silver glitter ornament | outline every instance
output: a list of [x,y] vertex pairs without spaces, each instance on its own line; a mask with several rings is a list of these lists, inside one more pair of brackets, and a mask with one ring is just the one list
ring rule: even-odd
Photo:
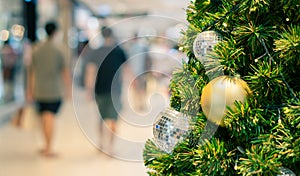
[[202,64],[206,70],[207,73],[209,77],[215,77],[223,75],[223,73],[221,65],[219,61],[215,59],[207,57],[210,53],[211,54],[216,44],[222,40],[222,38],[220,34],[214,31],[205,31],[200,33],[199,33],[193,43],[193,51],[195,56]]
[[281,167],[279,168],[280,174],[277,174],[277,176],[296,176],[296,175],[293,171],[289,169],[284,167]]
[[220,34],[214,31],[205,31],[198,34],[193,44],[193,50],[196,57],[198,59],[203,63],[202,61],[205,61],[205,57],[212,52],[213,49],[216,44],[222,40],[222,38]]
[[154,140],[157,145],[164,151],[170,154],[178,142],[183,140],[189,129],[190,125],[191,119],[189,116],[175,110],[171,108],[166,108],[166,109],[159,113],[157,117],[153,126],[153,130]]

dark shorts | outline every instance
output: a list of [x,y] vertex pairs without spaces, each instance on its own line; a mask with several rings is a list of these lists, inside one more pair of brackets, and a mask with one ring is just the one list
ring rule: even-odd
[[62,101],[60,100],[57,100],[49,102],[40,101],[36,101],[37,111],[40,113],[47,112],[45,111],[51,112],[55,114],[57,114],[62,103]]
[[99,95],[96,95],[95,97],[98,108],[100,114],[102,119],[105,120],[109,119],[112,120],[117,120],[120,112],[121,108],[120,96],[113,96],[112,98],[111,94],[103,94]]

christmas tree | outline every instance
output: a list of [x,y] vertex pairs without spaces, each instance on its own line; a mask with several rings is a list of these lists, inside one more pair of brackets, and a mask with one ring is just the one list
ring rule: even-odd
[[[300,175],[300,15],[300,0],[196,0],[191,2],[186,10],[189,26],[187,30],[183,32],[183,37],[180,43],[181,50],[186,53],[189,59],[180,70],[175,71],[170,84],[171,96],[170,109],[162,113],[153,127],[155,137],[146,141],[144,152],[144,162],[150,175]],[[225,111],[220,110],[218,105],[225,103]],[[187,121],[189,125],[183,128],[179,125]],[[178,123],[174,120],[182,118]],[[172,114],[172,110],[179,112]],[[175,133],[182,135],[176,137]]]

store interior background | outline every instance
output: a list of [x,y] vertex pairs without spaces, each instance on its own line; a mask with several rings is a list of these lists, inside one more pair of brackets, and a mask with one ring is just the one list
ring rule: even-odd
[[[166,0],[160,1],[156,0],[150,1],[128,0],[124,1],[118,0],[96,0],[98,1],[89,0],[0,0],[0,11],[1,15],[0,24],[0,47],[2,47],[5,40],[9,37],[12,45],[15,50],[19,55],[20,59],[18,64],[22,67],[22,59],[24,52],[24,44],[29,38],[35,42],[41,41],[45,39],[46,35],[43,28],[45,23],[50,20],[58,20],[60,27],[60,37],[57,42],[64,48],[64,53],[72,68],[76,65],[80,55],[79,51],[85,41],[93,39],[97,43],[96,37],[99,32],[99,28],[104,25],[111,26],[114,30],[116,36],[120,42],[126,43],[126,41],[132,39],[135,33],[138,33],[140,37],[151,36],[148,38],[163,38],[164,42],[177,42],[180,35],[180,30],[185,29],[187,23],[185,19],[185,10],[188,4],[188,0]],[[4,90],[2,83],[0,89],[0,104],[5,104],[3,96]],[[22,95],[18,95],[20,91],[17,91],[18,100],[22,99]],[[37,11],[33,17],[33,10]]]
[[[81,84],[81,59],[80,55],[85,42],[89,39],[91,45],[100,45],[101,41],[97,34],[104,24],[112,27],[119,41],[125,46],[133,37],[135,33],[150,42],[159,40],[161,45],[156,47],[154,57],[162,58],[170,53],[172,46],[176,45],[180,37],[180,31],[185,29],[187,25],[185,11],[189,0],[154,0],[150,1],[130,0],[0,0],[0,49],[5,41],[9,36],[12,45],[19,56],[14,87],[14,99],[7,101],[4,97],[4,82],[0,74],[0,175],[9,175],[13,176],[22,175],[79,175],[147,175],[142,159],[143,144],[152,134],[152,124],[157,114],[164,108],[168,106],[168,84],[162,78],[149,80],[149,87],[151,96],[146,96],[150,103],[147,111],[141,114],[134,111],[128,99],[128,105],[122,115],[119,133],[119,144],[116,148],[116,153],[114,157],[102,153],[97,150],[96,116],[97,115],[94,104],[85,103],[84,89]],[[59,35],[57,42],[63,50],[73,75],[73,101],[66,102],[61,111],[60,116],[57,120],[56,148],[62,155],[59,159],[48,160],[39,156],[36,151],[41,142],[38,130],[30,131],[14,128],[10,122],[17,109],[24,105],[24,66],[27,61],[23,59],[26,52],[26,43],[30,37],[37,42],[44,40],[46,36],[43,27],[48,20],[58,20],[60,28]],[[167,61],[157,60],[157,65],[165,68],[174,66]],[[33,26],[29,24],[35,19],[35,34],[28,34]],[[36,12],[36,17],[32,16],[32,5]],[[186,59],[184,55],[180,55],[178,62],[182,59]],[[166,73],[163,77],[169,79]],[[85,119],[91,116],[95,116],[94,118]]]

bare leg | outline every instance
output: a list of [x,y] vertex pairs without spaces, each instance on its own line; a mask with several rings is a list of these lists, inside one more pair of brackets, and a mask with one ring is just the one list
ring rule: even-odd
[[137,78],[133,81],[132,85],[133,93],[132,91],[133,103],[132,101],[134,110],[136,110],[140,112],[143,112],[146,108],[146,102],[144,96],[145,98],[145,88],[143,86],[143,82],[142,78]]
[[99,149],[102,150],[103,149],[104,137],[104,124],[102,119],[100,119],[99,130],[99,140],[100,138],[99,143]]
[[52,141],[53,137],[54,119],[54,114],[50,112],[43,112],[42,115],[42,123],[43,131],[45,139],[45,148],[43,150],[43,154],[47,156],[49,156],[53,154],[52,151]]
[[106,120],[105,122],[109,129],[108,134],[109,132],[109,153],[112,154],[112,150],[114,145],[114,136],[116,132],[116,121],[114,120]]
[[12,124],[17,127],[19,128],[22,127],[22,118],[24,107],[22,107],[17,111],[16,115],[12,118]]

